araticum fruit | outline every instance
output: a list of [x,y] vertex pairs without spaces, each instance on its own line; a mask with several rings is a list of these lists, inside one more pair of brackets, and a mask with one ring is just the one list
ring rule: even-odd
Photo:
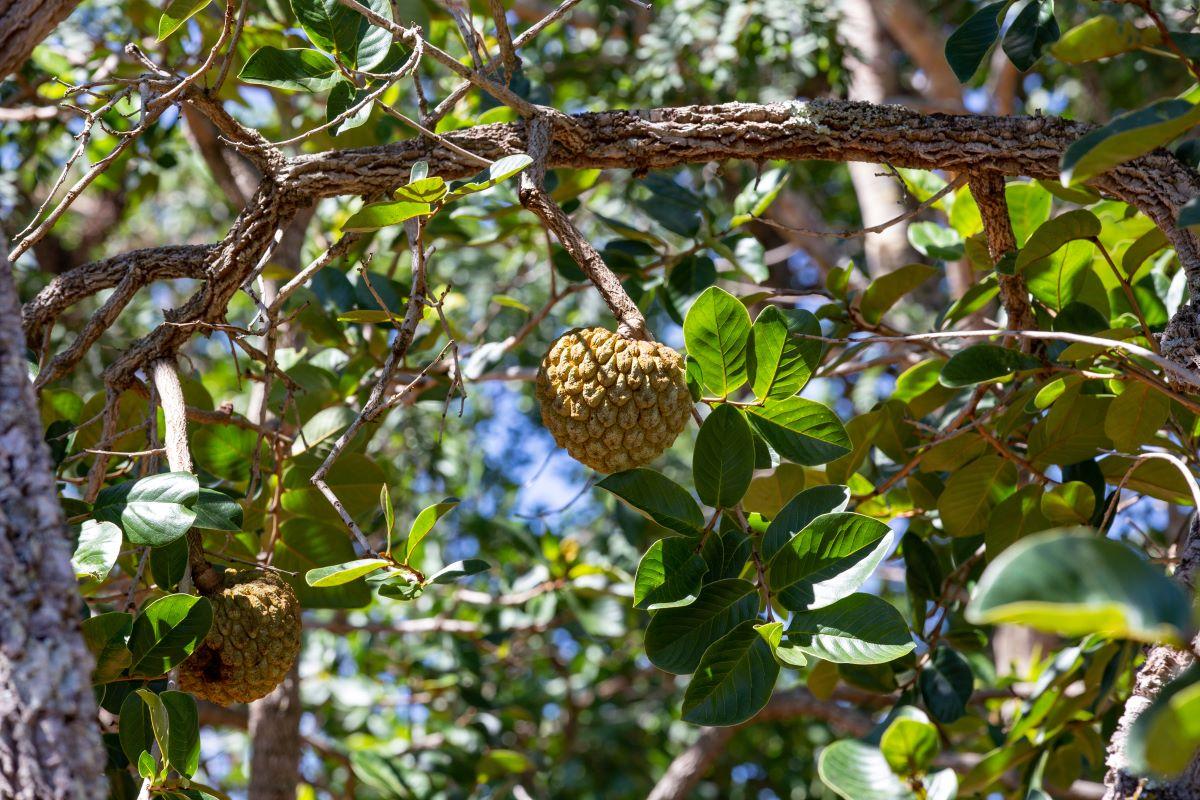
[[271,692],[285,677],[298,657],[301,637],[300,605],[294,591],[285,581],[273,574],[229,569],[225,571],[224,588],[208,597],[213,607],[213,622],[206,639],[179,668],[179,685],[181,689],[220,705],[253,701]]
[[683,356],[661,343],[636,340],[602,328],[573,329],[558,339],[544,357],[537,377],[536,392],[544,423],[556,440],[574,459],[600,472],[613,473],[649,463],[671,445],[686,424],[693,404],[686,383]]

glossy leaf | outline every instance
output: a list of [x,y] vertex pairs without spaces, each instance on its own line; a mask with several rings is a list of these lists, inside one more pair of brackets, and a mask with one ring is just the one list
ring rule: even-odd
[[702,502],[714,508],[732,508],[740,502],[751,481],[754,469],[754,446],[750,427],[741,411],[732,405],[721,404],[710,413],[703,423],[697,436],[693,457],[693,477],[697,492]]
[[405,545],[405,561],[413,559],[418,547],[439,520],[455,508],[461,502],[456,498],[445,498],[442,502],[424,508],[413,521]]
[[753,583],[738,579],[727,579],[706,584],[694,602],[686,606],[661,610],[652,617],[645,634],[646,655],[652,663],[660,669],[677,674],[687,674],[695,670],[707,648],[738,625],[754,618],[758,608],[758,595]]
[[823,782],[838,795],[846,800],[908,800],[912,795],[891,768],[879,747],[854,739],[844,739],[830,744],[821,751],[817,764],[818,774]]
[[157,38],[160,42],[169,37],[193,16],[210,4],[212,0],[170,0],[159,19],[157,34]]
[[136,545],[163,546],[184,535],[195,523],[196,513],[193,507],[199,496],[199,486],[196,476],[185,472],[172,472],[149,476],[135,481],[128,481],[105,488],[98,495],[93,510],[95,519],[119,524],[130,542]]
[[335,586],[347,583],[383,568],[390,563],[387,559],[375,558],[364,558],[340,564],[316,568],[305,573],[305,580],[308,585],[317,588]]
[[191,654],[207,634],[212,621],[212,607],[207,599],[186,594],[170,594],[151,602],[134,620],[128,646],[132,654],[130,674],[134,676],[151,677],[163,675]]
[[295,49],[281,49],[268,45],[258,49],[247,60],[238,77],[244,82],[295,91],[322,92],[327,91],[339,80],[334,63],[328,57],[316,50],[303,48]]
[[484,572],[490,569],[491,565],[486,561],[476,558],[472,558],[450,563],[427,578],[427,582],[433,584],[441,584],[450,583],[457,580]]
[[926,706],[936,719],[944,723],[951,723],[963,716],[974,688],[974,676],[969,665],[962,656],[949,647],[939,646],[918,676],[918,686]]
[[1019,623],[1071,637],[1093,633],[1150,642],[1166,639],[1178,641],[1191,630],[1190,606],[1181,587],[1122,543],[1100,537],[1086,529],[1056,529],[1023,539],[1006,550],[988,566],[972,594],[966,617],[975,624]]
[[684,338],[689,357],[699,365],[704,386],[718,397],[724,397],[743,385],[747,379],[747,352],[751,329],[750,317],[744,305],[732,295],[717,287],[710,287],[699,296],[688,311],[684,324]]
[[700,508],[690,494],[681,486],[660,473],[643,467],[623,472],[611,474],[597,483],[598,487],[606,489],[656,523],[671,530],[687,535],[696,535],[705,522]]
[[888,663],[912,651],[916,646],[901,613],[888,602],[874,595],[854,592],[825,607],[794,614],[787,628],[785,642],[810,656],[837,663],[868,664]]
[[706,650],[684,694],[682,712],[683,719],[696,724],[715,726],[735,725],[752,717],[765,706],[775,685],[779,669],[770,646],[759,633],[751,620],[740,624]]
[[890,549],[894,539],[892,531],[883,522],[858,514],[842,512],[821,515],[812,521],[775,554],[767,568],[769,585],[784,606],[794,611],[820,608],[831,604],[862,586]]
[[851,450],[851,442],[845,428],[834,412],[820,403],[799,397],[791,397],[764,405],[748,407],[750,423],[781,457],[805,466],[817,466],[841,457]]
[[634,582],[634,605],[638,608],[657,608],[684,605],[694,600],[700,589],[702,580],[709,567],[698,551],[695,540],[680,538],[659,539],[646,551],[639,564]]
[[[747,371],[752,390],[757,398],[764,401],[793,396],[806,384],[811,376],[820,352],[820,342],[794,337],[787,318],[775,305],[768,305],[753,323],[747,356]],[[804,334],[820,336],[820,326],[815,317],[805,311],[805,316],[796,324]]]
[[940,378],[942,385],[952,388],[970,386],[1007,377],[1018,371],[1032,369],[1038,366],[1037,360],[1015,349],[989,344],[975,344],[954,354],[943,367]]
[[1070,241],[1095,239],[1101,231],[1101,222],[1092,212],[1085,209],[1078,209],[1066,212],[1042,224],[1035,230],[1017,256],[1015,268],[1019,272],[1029,265],[1052,254]]
[[1146,153],[1173,140],[1200,122],[1200,107],[1181,99],[1162,99],[1154,102],[1142,108],[1122,114],[1103,126],[1086,134],[1071,144],[1063,154],[1060,165],[1062,185],[1071,185],[1083,182],[1116,166]]
[[82,523],[78,542],[71,560],[77,578],[101,581],[107,576],[115,564],[120,553],[123,539],[121,528],[111,522],[92,520],[87,520]]

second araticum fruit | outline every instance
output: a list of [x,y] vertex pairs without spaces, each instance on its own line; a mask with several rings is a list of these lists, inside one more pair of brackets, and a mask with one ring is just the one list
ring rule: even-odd
[[179,668],[179,686],[183,690],[220,705],[257,700],[270,692],[286,677],[298,657],[301,640],[300,604],[292,588],[277,575],[250,570],[237,571],[230,569],[225,572],[223,587],[208,596],[213,608],[213,621],[206,639]]
[[600,327],[573,329],[556,340],[542,361],[537,377],[536,392],[544,423],[559,444],[578,461],[601,472],[611,473],[645,465],[669,447],[685,426],[693,404],[686,383],[683,356],[661,343],[637,340]]

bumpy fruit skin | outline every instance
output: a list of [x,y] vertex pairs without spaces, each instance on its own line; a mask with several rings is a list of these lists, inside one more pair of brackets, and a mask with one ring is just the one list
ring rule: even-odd
[[612,473],[647,464],[669,447],[685,426],[693,405],[686,383],[683,356],[663,344],[632,339],[599,327],[570,330],[555,342],[543,360],[537,376],[536,395],[541,408],[543,421],[558,443],[578,461],[598,471]]
[[224,589],[208,597],[213,607],[213,622],[206,639],[179,668],[179,685],[181,689],[220,705],[253,701],[266,695],[284,679],[298,657],[301,640],[300,604],[292,588],[277,575],[250,570],[240,571],[229,569],[225,572]]

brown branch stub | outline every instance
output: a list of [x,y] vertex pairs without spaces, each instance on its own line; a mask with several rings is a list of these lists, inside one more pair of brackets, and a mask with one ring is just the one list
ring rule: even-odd
[[[973,173],[969,179],[969,187],[979,209],[982,220],[990,254],[994,264],[999,264],[1003,257],[1018,250],[1005,196],[1005,182],[1002,174],[995,171]],[[1028,291],[1022,276],[1017,275],[998,274],[1001,300],[1009,319],[1009,327],[1024,330],[1035,329],[1037,325],[1028,298]]]
[[639,339],[650,339],[644,317],[617,277],[605,263],[600,255],[563,210],[543,188],[547,154],[550,146],[552,125],[550,118],[540,115],[527,123],[528,152],[534,161],[520,177],[518,194],[522,205],[534,213],[557,238],[595,286],[618,321],[618,330],[624,335]]

